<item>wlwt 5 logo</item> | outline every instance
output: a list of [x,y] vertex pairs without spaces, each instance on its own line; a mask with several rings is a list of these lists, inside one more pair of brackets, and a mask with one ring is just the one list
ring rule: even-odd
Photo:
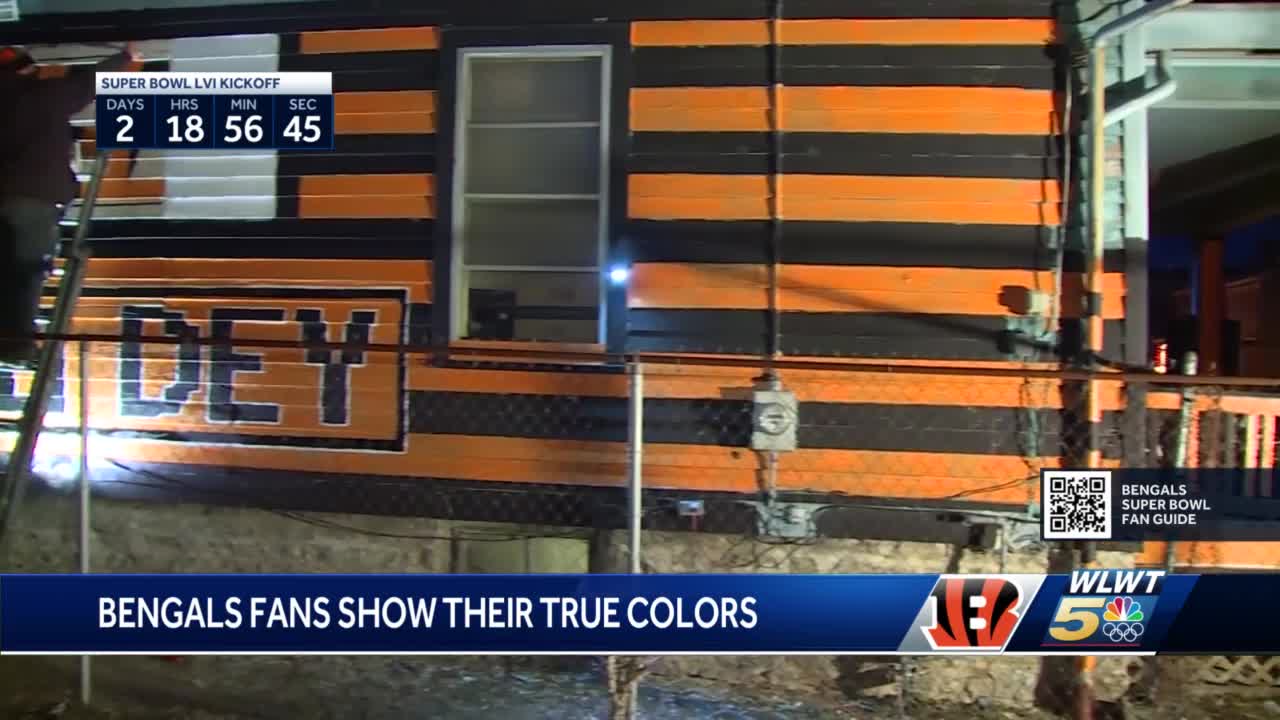
[[1042,643],[1042,647],[1061,647],[1066,646],[1123,649],[1131,650],[1142,645],[1148,622],[1157,602],[1166,572],[1149,570],[1083,570],[1073,572],[1070,582],[1056,608]]

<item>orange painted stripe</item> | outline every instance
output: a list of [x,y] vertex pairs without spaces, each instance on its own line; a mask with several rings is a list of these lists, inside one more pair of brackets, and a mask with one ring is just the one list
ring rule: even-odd
[[363,196],[305,196],[299,198],[298,209],[298,218],[411,218],[426,219],[435,217],[435,205],[432,199],[427,197],[362,195]]
[[306,54],[342,53],[439,49],[439,33],[437,28],[432,26],[414,27],[306,32],[300,33],[300,52]]
[[[850,220],[1055,225],[1060,221],[1056,181],[965,178],[812,175],[785,175],[780,185],[780,207],[783,218],[807,220]],[[769,215],[767,177],[759,175],[637,174],[629,177],[629,208],[631,217],[653,219],[766,219]]]
[[929,222],[963,224],[1054,225],[1060,224],[1060,214],[1056,205],[912,201],[868,200],[849,199],[826,201],[815,199],[789,199],[783,198],[781,215],[784,219],[810,220],[897,222]]
[[429,174],[347,174],[343,175],[322,175],[304,176],[299,179],[299,196],[317,195],[415,195],[426,196],[435,194],[434,176]]
[[426,174],[370,174],[357,175],[303,176],[299,182],[298,216],[306,218],[428,218],[434,216],[434,177]]
[[857,109],[871,107],[887,110],[915,111],[937,109],[981,108],[993,113],[1016,112],[1052,112],[1055,108],[1053,91],[1012,88],[980,87],[863,87],[841,86],[811,87],[787,86],[788,105],[796,109]]
[[[1255,415],[1280,416],[1280,397],[1236,394],[1221,394],[1208,386],[1196,388],[1198,394],[1194,397],[1193,408],[1196,413],[1218,411],[1246,415]],[[1148,393],[1147,404],[1148,409],[1167,410],[1180,410],[1182,400],[1181,390],[1162,390]]]
[[770,41],[768,20],[676,20],[672,21],[635,21],[631,27],[631,41],[633,46],[715,46],[738,45],[767,45]]
[[942,177],[787,174],[782,181],[783,196],[791,194],[838,198],[875,199],[913,198],[921,200],[987,202],[993,201],[1022,203],[1058,202],[1060,198],[1060,186],[1056,180]]
[[[1058,459],[964,454],[804,449],[782,455],[777,487],[784,490],[834,492],[855,496],[943,499],[958,496],[978,502],[1022,503],[1037,496],[1039,467],[1058,467]],[[410,477],[439,477],[500,483],[529,482],[571,486],[620,486],[625,476],[626,447],[621,443],[446,435],[410,435],[403,453],[335,451],[323,454],[327,472]],[[653,488],[752,493],[758,493],[758,460],[741,448],[653,443],[646,446],[646,485]],[[313,471],[317,468],[314,450],[261,447],[236,447],[103,437],[94,442],[103,456],[126,461],[194,464],[281,470]],[[77,441],[72,435],[48,435],[51,453],[74,453]]]
[[436,96],[434,91],[376,91],[370,92],[335,93],[335,133],[340,134],[420,134],[435,133]]
[[1055,35],[1055,22],[1049,19],[893,19],[858,20],[817,19],[813,20],[785,20],[780,25],[781,43],[791,45],[855,44],[874,45],[1041,45],[1053,42]]
[[[1052,43],[1055,37],[1055,23],[1046,19],[864,19],[860,20],[817,19],[813,20],[782,20],[779,26],[779,42],[784,45],[860,44],[867,45],[1042,45]],[[768,20],[677,20],[673,21],[639,21],[632,24],[631,38],[634,46],[669,46],[768,45],[770,41]]]
[[[132,199],[163,198],[165,194],[165,178],[140,178],[106,177],[101,183],[99,189],[99,199],[107,200],[116,199]],[[81,183],[81,197],[87,189],[87,183]]]
[[[1182,567],[1273,570],[1280,569],[1280,542],[1200,542],[1177,542],[1174,549],[1175,563]],[[1163,568],[1165,563],[1166,544],[1162,542],[1149,542],[1143,544],[1143,549],[1137,560],[1138,565]]]
[[[918,268],[851,266],[784,265],[779,268],[780,305],[783,310],[815,312],[900,312],[941,314],[952,313],[1004,316],[1023,313],[1025,291],[1037,289],[1052,293],[1054,273],[1047,271],[946,268]],[[654,263],[634,265],[629,288],[629,306],[637,308],[762,309],[768,308],[768,267],[763,265],[733,264]],[[1104,318],[1124,317],[1124,273],[1104,274]],[[1079,290],[1067,291],[1063,307],[1065,317],[1079,316],[1078,306],[1069,300],[1080,297]],[[1064,287],[1080,288],[1082,281],[1080,273],[1065,273]]]
[[[937,201],[989,202],[993,200],[1015,203],[1057,202],[1060,198],[1060,186],[1056,180],[907,176],[879,176],[788,174],[783,176],[780,189],[783,196],[861,199],[907,199]],[[644,197],[689,196],[700,197],[738,197],[763,195],[769,192],[768,177],[761,175],[681,174],[639,174],[629,175],[630,195]]]
[[[782,88],[782,129],[792,131],[996,134],[1049,134],[1057,131],[1052,91],[1005,88],[896,87],[786,87]],[[630,94],[632,131],[765,131],[769,129],[768,96],[767,88],[717,88],[683,87],[675,88],[633,88]]]

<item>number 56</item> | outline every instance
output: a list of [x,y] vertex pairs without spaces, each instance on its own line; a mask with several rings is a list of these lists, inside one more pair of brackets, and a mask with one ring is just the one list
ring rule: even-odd
[[229,115],[226,119],[226,126],[227,132],[225,142],[238,142],[242,137],[250,142],[259,142],[263,136],[263,130],[261,126],[262,115],[252,115],[245,119],[243,125],[243,131],[240,123],[241,115]]
[[[1100,597],[1070,597],[1062,599],[1049,630],[1049,635],[1056,640],[1063,642],[1073,642],[1082,640],[1091,636],[1097,631],[1100,622],[1098,613],[1091,611],[1104,607],[1106,598]],[[1076,628],[1062,627],[1056,624],[1080,623]]]

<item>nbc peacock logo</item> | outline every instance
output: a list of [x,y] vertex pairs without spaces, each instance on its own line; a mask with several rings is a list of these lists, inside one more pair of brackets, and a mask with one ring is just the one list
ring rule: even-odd
[[1145,630],[1143,622],[1145,618],[1141,603],[1128,596],[1118,596],[1112,598],[1106,605],[1103,614],[1103,624],[1101,631],[1112,643],[1130,643],[1137,642]]

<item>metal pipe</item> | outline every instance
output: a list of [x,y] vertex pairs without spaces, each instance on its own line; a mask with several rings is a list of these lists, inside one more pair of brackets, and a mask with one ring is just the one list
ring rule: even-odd
[[1156,72],[1157,76],[1156,84],[1139,95],[1124,102],[1107,112],[1104,119],[1104,126],[1109,127],[1174,95],[1177,89],[1177,81],[1169,72],[1168,51],[1162,51],[1157,54]]
[[[1102,312],[1106,218],[1104,204],[1105,199],[1106,55],[1106,42],[1192,0],[1156,0],[1106,24],[1089,39],[1089,120],[1090,142],[1089,205],[1089,255],[1086,280],[1087,360],[1089,370],[1097,370],[1104,346],[1104,324]],[[1087,467],[1100,467],[1102,458],[1099,433],[1103,416],[1100,381],[1092,376],[1086,383],[1086,399],[1088,431]],[[1093,672],[1097,660],[1089,655],[1079,660],[1075,716],[1079,720],[1091,720],[1094,714]],[[1081,548],[1086,567],[1091,564],[1096,548],[1091,542]]]
[[[784,139],[782,131],[782,58],[783,46],[780,35],[784,0],[773,0],[769,25],[770,45],[770,105],[769,120],[770,126],[769,211],[770,218],[769,265],[769,301],[770,322],[768,346],[766,350],[771,361],[780,357],[782,340],[780,294],[781,248],[783,229],[782,221],[783,145]],[[771,367],[768,374],[774,375]]]
[[[80,445],[79,460],[79,551],[80,572],[87,575],[90,571],[90,548],[91,538],[90,505],[90,490],[91,484],[89,454],[89,431],[90,394],[88,378],[89,352],[89,343],[82,341],[79,345],[79,422]],[[88,706],[91,700],[91,657],[86,655],[81,657],[80,677],[81,681],[81,704]]]
[[[1103,339],[1103,323],[1101,315],[1105,216],[1103,205],[1105,194],[1105,137],[1106,115],[1105,100],[1106,78],[1106,46],[1109,41],[1169,11],[1188,4],[1192,0],[1155,0],[1105,25],[1088,40],[1089,55],[1090,107],[1089,125],[1090,137],[1090,175],[1089,179],[1090,225],[1090,254],[1086,283],[1086,310],[1088,319],[1087,350],[1091,365],[1096,365],[1096,359],[1101,355]],[[1091,387],[1089,394],[1090,403],[1096,402],[1096,389]]]
[[641,536],[643,515],[642,482],[644,399],[643,374],[641,363],[633,362],[628,366],[629,382],[628,483],[629,505],[629,537],[630,571],[633,575],[642,573]]
[[[6,473],[5,506],[0,516],[0,540],[11,526],[22,503],[31,463],[52,388],[52,379],[62,360],[62,341],[47,338],[41,349],[33,381],[18,424],[18,433]],[[109,154],[100,152],[95,161],[94,170],[83,198],[76,228],[64,275],[60,280],[48,333],[55,336],[64,333],[69,324],[72,310],[78,298],[86,269],[88,254],[85,241]]]

